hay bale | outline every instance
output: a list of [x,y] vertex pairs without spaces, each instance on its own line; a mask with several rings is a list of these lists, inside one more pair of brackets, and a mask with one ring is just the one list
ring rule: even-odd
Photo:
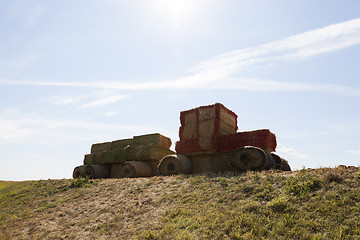
[[153,176],[152,169],[149,163],[140,161],[127,161],[121,168],[121,174],[119,174],[123,177],[129,178],[138,177],[148,177]]
[[158,170],[160,175],[171,175],[185,173],[183,174],[188,174],[192,173],[193,167],[192,169],[192,164],[191,160],[187,157],[183,155],[169,155],[167,156],[163,157],[158,166]]
[[267,157],[266,162],[265,162],[263,167],[262,170],[264,170],[275,169],[276,167],[276,162],[274,158],[273,158],[271,154],[265,151],[265,153]]
[[216,153],[218,154],[214,155],[213,162],[214,170],[217,172],[231,171],[231,162],[233,154],[232,152],[225,152],[223,153]]
[[158,160],[162,159],[166,155],[174,154],[174,152],[168,148],[164,148],[154,144],[150,144],[145,146],[128,146],[124,148],[121,148],[109,151],[106,151],[90,154],[85,155],[84,162],[85,165],[107,164],[120,163],[124,163],[125,161],[134,160],[148,161],[153,160]]
[[236,129],[237,129],[236,125],[232,125],[227,123],[224,121],[220,121],[219,131],[219,135],[221,136],[224,135],[228,135],[236,133]]
[[197,138],[199,134],[198,131],[197,124],[186,124],[188,125],[181,126],[179,130],[179,136],[182,141],[190,139]]
[[88,165],[95,164],[94,155],[95,154],[85,154],[84,157],[84,162],[83,160],[84,165]]
[[110,142],[106,142],[102,143],[97,143],[92,145],[91,148],[91,153],[95,153],[111,150],[111,147],[112,143]]
[[288,161],[282,158],[281,159],[280,170],[287,171],[291,171],[291,169],[288,163]]
[[[237,115],[219,103],[207,106],[203,106],[186,111],[181,112],[180,115],[181,126],[179,132],[180,142],[176,147],[180,149],[181,152],[186,153],[211,152],[216,152],[217,142],[217,137],[221,135],[227,135],[236,133],[237,129]],[[187,141],[193,142],[196,138],[196,147],[189,146],[193,144]]]
[[261,170],[267,162],[267,156],[265,152],[261,149],[256,147],[252,147],[246,146],[236,150],[233,154],[233,158],[232,159],[231,164],[233,168],[241,171],[254,170]]
[[116,164],[111,164],[110,166],[110,170],[109,177],[112,178],[120,178],[122,177],[121,173],[121,169],[124,164],[125,163],[114,163]]
[[288,161],[280,157],[276,154],[275,153],[271,153],[271,155],[275,161],[276,163],[275,169],[278,169],[284,171],[291,171],[291,169],[288,163]]
[[96,179],[99,178],[108,178],[109,176],[109,167],[105,165],[87,165],[85,168],[85,174],[90,178]]
[[191,124],[197,124],[198,120],[198,112],[195,110],[189,110],[191,111],[182,112],[180,113],[181,125],[185,126]]
[[153,133],[155,134],[150,134],[138,136],[134,136],[133,140],[133,144],[136,146],[141,145],[147,145],[152,144],[157,145],[164,148],[170,148],[172,143],[170,138],[164,136],[158,133]]
[[233,151],[241,147],[248,146],[252,146],[260,148],[269,153],[274,152],[277,144],[276,141],[276,136],[267,129],[262,129],[260,130],[241,132],[224,136],[219,136],[217,139],[217,146],[216,148],[218,152]]
[[85,177],[86,176],[85,172],[85,168],[86,166],[84,165],[79,166],[75,167],[75,168],[73,172],[73,177],[74,179],[82,177]]
[[191,160],[193,164],[193,173],[198,173],[213,172],[215,171],[214,162],[215,155],[212,153],[199,153],[201,154],[197,154],[191,155]]
[[128,146],[134,145],[133,144],[133,140],[131,137],[130,139],[126,139],[116,140],[111,142],[111,149],[109,150],[114,150],[118,149],[125,148]]
[[199,138],[198,142],[200,146],[203,150],[211,150],[214,148],[215,142],[213,141],[216,136],[215,135],[215,120],[209,120],[205,121],[201,121],[199,124]]
[[198,109],[199,115],[199,121],[204,121],[211,120],[216,118],[216,112],[215,105],[207,107],[208,106],[203,107],[199,107],[199,111]]
[[154,144],[150,144],[146,146],[139,146],[131,149],[129,158],[133,160],[146,161],[157,160],[161,159],[165,156],[169,155],[174,154],[174,152],[168,148],[164,148]]
[[188,154],[195,153],[204,152],[204,151],[200,146],[198,142],[198,138],[193,138],[195,139],[191,139],[183,141],[177,141],[175,147],[176,153],[181,154]]
[[91,149],[91,153],[98,153],[106,151],[111,151],[116,149],[123,148],[129,145],[132,145],[133,143],[133,139],[123,139],[119,140],[116,140],[111,142],[97,143],[92,145]]
[[219,109],[219,117],[222,123],[226,124],[228,125],[233,127],[231,128],[235,128],[235,133],[237,130],[237,115],[228,109],[224,107]]
[[275,151],[277,145],[276,138],[275,134],[274,134],[267,129],[259,129],[261,130],[257,130],[249,132],[249,145],[252,146],[256,146],[263,149],[265,151],[270,153]]
[[281,159],[277,154],[273,153],[271,153],[271,155],[275,161],[275,169],[279,169],[280,170],[281,163]]

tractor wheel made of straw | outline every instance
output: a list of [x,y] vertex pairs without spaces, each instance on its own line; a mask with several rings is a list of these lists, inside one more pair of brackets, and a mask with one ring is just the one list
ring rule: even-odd
[[153,176],[151,165],[149,163],[140,161],[128,161],[121,167],[121,171],[120,173],[121,177],[129,178],[140,177],[148,177]]
[[109,176],[109,170],[108,166],[104,165],[87,165],[85,168],[85,173],[88,177],[93,179],[102,178],[108,178]]
[[279,169],[280,171],[281,163],[282,162],[280,157],[276,154],[275,153],[271,153],[271,155],[275,161],[276,165],[275,164],[275,169]]
[[191,174],[193,170],[193,168],[191,160],[187,157],[183,155],[170,155],[163,157],[159,164],[158,167],[159,174],[167,176],[172,175],[184,173],[182,174]]
[[262,169],[264,170],[275,169],[276,167],[276,162],[274,158],[272,157],[271,153],[265,152],[266,156],[267,156],[267,160]]
[[82,177],[82,178],[85,177],[86,177],[85,171],[85,167],[87,166],[84,165],[79,166],[75,167],[73,173],[73,177],[74,179]]
[[278,169],[284,171],[291,171],[291,169],[288,163],[288,161],[280,157],[276,154],[275,153],[271,153],[271,156],[275,159],[276,165],[275,169]]
[[288,161],[282,158],[281,157],[281,162],[280,169],[284,171],[291,171],[291,169],[288,163]]
[[267,156],[265,152],[261,149],[256,147],[250,146],[246,146],[238,149],[234,151],[232,159],[231,164],[233,168],[241,171],[254,170],[261,170],[267,162],[268,157]]

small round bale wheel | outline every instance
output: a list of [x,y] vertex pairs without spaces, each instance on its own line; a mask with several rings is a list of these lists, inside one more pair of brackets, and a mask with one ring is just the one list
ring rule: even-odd
[[237,170],[243,171],[252,170],[262,170],[267,162],[268,161],[266,153],[261,149],[256,147],[250,146],[245,146],[234,151],[233,156],[231,163],[232,167]]
[[282,158],[281,157],[281,162],[280,169],[284,171],[291,171],[291,169],[288,163],[288,161]]
[[121,177],[129,178],[138,177],[148,177],[153,176],[152,169],[149,163],[145,162],[137,161],[127,161],[121,168],[121,169],[120,173]]
[[275,153],[271,153],[271,155],[275,161],[276,165],[275,163],[275,169],[280,169],[281,163],[281,158],[276,154]]
[[188,174],[192,173],[192,164],[191,160],[187,157],[183,155],[168,155],[163,158],[160,162],[158,166],[158,170],[160,174],[161,175],[165,175],[167,176],[172,175],[184,173],[182,174]]
[[265,153],[267,157],[266,162],[263,167],[262,169],[267,170],[271,169],[275,169],[276,167],[276,160],[272,157],[271,153],[265,152]]
[[274,159],[276,163],[276,167],[275,168],[280,170],[287,171],[291,171],[291,169],[289,165],[287,160],[284,159],[279,157],[277,154],[273,153],[271,153],[271,155]]
[[84,165],[79,166],[75,167],[75,168],[73,172],[73,177],[74,179],[82,177],[85,177],[86,176],[85,172],[85,168],[86,166]]

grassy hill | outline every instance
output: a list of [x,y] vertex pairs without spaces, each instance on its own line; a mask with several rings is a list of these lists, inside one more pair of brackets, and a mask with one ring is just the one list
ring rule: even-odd
[[106,179],[98,180],[78,179],[50,180],[14,182],[0,181],[0,239],[175,239],[360,239],[360,168],[340,166],[336,168],[309,169],[293,172],[278,172],[274,171],[250,172],[243,174],[202,175],[194,176],[181,175],[177,176],[130,179]]

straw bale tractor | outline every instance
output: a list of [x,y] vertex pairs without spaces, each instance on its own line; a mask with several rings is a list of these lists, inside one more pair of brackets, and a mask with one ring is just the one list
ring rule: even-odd
[[132,138],[93,144],[91,148],[91,153],[84,156],[84,164],[75,168],[73,172],[73,177],[108,178],[137,177],[145,177],[161,175],[187,174],[209,172],[240,171],[277,169],[285,171],[291,171],[288,162],[274,153],[276,148],[276,136],[267,129],[243,132],[237,132],[237,115],[219,103],[208,106],[204,106],[181,112],[180,117],[179,141],[175,144],[175,152],[170,149],[172,143],[170,139],[158,133],[136,136]]

